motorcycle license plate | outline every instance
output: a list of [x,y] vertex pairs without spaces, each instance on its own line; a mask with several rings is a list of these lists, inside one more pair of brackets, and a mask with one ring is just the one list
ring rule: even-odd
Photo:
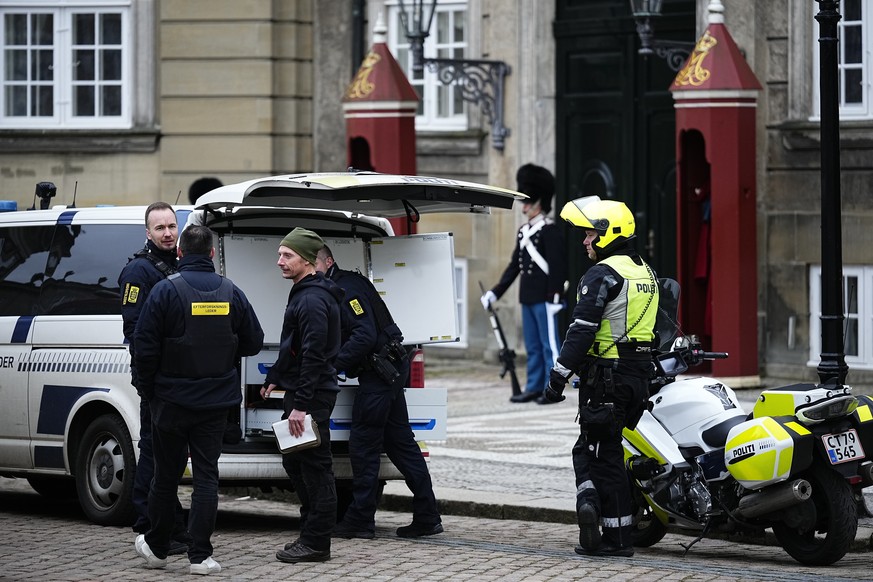
[[825,435],[821,437],[830,461],[832,465],[838,464],[859,459],[863,459],[865,455],[855,428],[844,432]]

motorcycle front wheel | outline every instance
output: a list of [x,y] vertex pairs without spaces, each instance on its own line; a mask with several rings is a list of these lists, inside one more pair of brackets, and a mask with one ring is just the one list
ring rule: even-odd
[[667,534],[667,527],[657,518],[645,497],[637,487],[631,478],[630,483],[632,496],[631,513],[633,520],[632,540],[635,547],[649,547],[658,543]]
[[850,486],[847,481],[835,472],[826,467],[815,466],[803,476],[812,484],[812,496],[794,509],[802,512],[802,526],[790,527],[783,523],[772,526],[776,539],[787,553],[800,563],[813,566],[825,566],[835,563],[845,555],[854,540],[858,524],[857,507]]

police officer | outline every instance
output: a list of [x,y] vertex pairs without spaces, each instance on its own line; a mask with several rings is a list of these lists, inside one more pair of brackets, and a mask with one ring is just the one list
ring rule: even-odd
[[359,385],[355,395],[349,444],[350,459],[353,471],[353,499],[342,520],[333,530],[333,537],[370,539],[374,537],[375,523],[374,518],[378,503],[380,456],[383,448],[389,458],[402,474],[413,495],[413,522],[396,530],[398,537],[417,537],[442,533],[443,529],[428,469],[410,426],[404,390],[409,374],[409,358],[402,344],[403,336],[384,302],[370,280],[359,273],[340,269],[334,259],[330,249],[326,244],[317,256],[316,269],[346,291],[342,306],[342,346],[335,365],[337,370],[349,377],[357,377]]
[[528,195],[521,209],[529,221],[520,227],[513,255],[498,283],[480,298],[485,309],[504,294],[516,278],[520,276],[519,297],[522,308],[522,327],[527,358],[527,374],[525,390],[509,399],[514,402],[529,402],[535,400],[542,405],[550,403],[543,396],[550,370],[554,364],[560,345],[556,316],[564,306],[564,287],[567,276],[564,238],[559,229],[548,216],[555,187],[554,176],[545,168],[532,164],[525,164],[518,169],[516,177],[518,191]]
[[580,435],[573,449],[573,460],[576,479],[576,504],[581,544],[574,549],[579,554],[610,556],[633,556],[631,495],[621,442],[622,428],[635,428],[645,408],[649,377],[652,367],[651,354],[659,295],[654,272],[627,243],[635,236],[634,216],[624,203],[591,196],[574,200],[565,205],[560,215],[572,225],[585,229],[584,243],[590,259],[596,262],[585,274],[579,284],[572,320],[544,396],[554,402],[562,401],[566,383],[574,373],[580,376],[579,407]]
[[[132,383],[140,395],[135,360],[135,350],[134,333],[141,309],[154,286],[167,277],[176,272],[177,258],[177,224],[174,209],[167,202],[155,202],[148,206],[145,213],[146,233],[147,239],[145,247],[136,252],[123,269],[118,279],[119,287],[122,291],[122,307],[123,333],[130,350]],[[138,446],[140,451],[135,473],[132,497],[136,518],[133,529],[136,533],[145,533],[149,528],[147,505],[149,490],[154,471],[152,444],[151,415],[148,401],[140,397],[140,438]],[[186,553],[190,539],[186,530],[184,514],[181,504],[177,503],[177,523],[170,549],[170,555]]]
[[151,568],[164,567],[170,544],[178,486],[191,454],[193,485],[188,526],[192,541],[188,554],[191,574],[211,574],[222,569],[212,557],[211,535],[214,529],[218,502],[218,464],[229,409],[240,406],[242,399],[237,361],[239,357],[256,355],[262,349],[264,334],[254,311],[243,292],[230,281],[214,272],[213,232],[205,226],[193,226],[184,230],[180,238],[179,255],[179,272],[156,285],[142,309],[135,332],[139,386],[144,399],[148,401],[152,416],[155,469],[148,505],[150,530],[136,538],[135,549]]
[[307,412],[316,423],[321,438],[318,446],[283,454],[283,465],[300,499],[301,528],[299,538],[287,544],[276,553],[277,560],[288,563],[325,561],[331,558],[331,532],[336,523],[336,493],[330,444],[330,418],[339,390],[336,370],[334,364],[340,348],[341,334],[340,302],[344,291],[315,270],[317,253],[324,245],[323,240],[313,231],[298,227],[285,236],[278,247],[278,266],[284,278],[293,282],[285,310],[277,360],[267,373],[261,396],[266,399],[278,387],[285,391],[283,402],[291,434],[299,437],[302,433]]

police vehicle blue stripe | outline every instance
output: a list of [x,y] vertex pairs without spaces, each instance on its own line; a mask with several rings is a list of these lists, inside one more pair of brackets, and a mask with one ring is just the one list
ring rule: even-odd
[[[433,430],[436,425],[436,419],[428,419],[414,420],[410,419],[410,427],[414,430]],[[331,430],[351,430],[351,421],[338,421],[330,418],[329,426]]]
[[65,467],[62,446],[54,446],[36,445],[34,448],[34,462],[35,468],[58,469],[64,469]]
[[67,210],[62,213],[59,217],[57,223],[59,225],[71,225],[73,218],[78,211],[76,210]]
[[25,343],[33,320],[35,316],[20,316],[16,322],[11,339],[11,343]]
[[45,385],[42,392],[37,423],[37,433],[46,434],[63,435],[70,412],[75,403],[83,396],[89,392],[96,391],[108,392],[108,389],[91,387],[81,387],[54,385]]

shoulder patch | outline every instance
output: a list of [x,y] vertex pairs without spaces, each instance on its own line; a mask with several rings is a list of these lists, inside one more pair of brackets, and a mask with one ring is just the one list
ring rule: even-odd
[[359,316],[364,314],[363,308],[357,298],[350,300],[349,304],[355,314]]
[[581,288],[580,293],[582,295],[586,295],[588,291],[588,289],[587,285],[586,285]]
[[136,303],[140,289],[138,286],[134,286],[127,284],[123,298],[123,304]]

